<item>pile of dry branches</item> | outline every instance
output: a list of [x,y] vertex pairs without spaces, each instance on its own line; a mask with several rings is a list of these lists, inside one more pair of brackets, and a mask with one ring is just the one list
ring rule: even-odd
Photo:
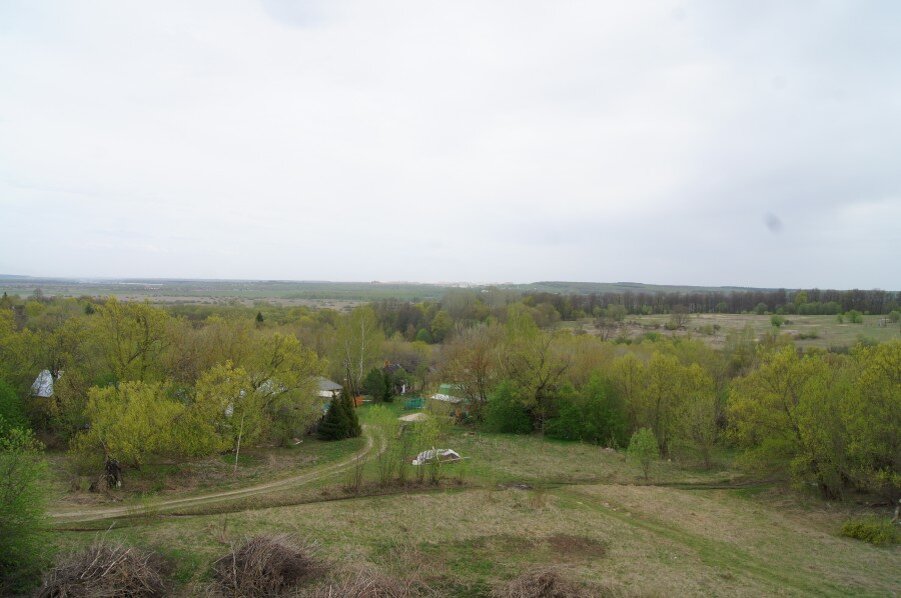
[[43,583],[38,593],[39,598],[69,598],[89,596],[95,598],[132,597],[137,598],[163,596],[166,590],[165,576],[166,568],[163,559],[156,553],[116,543],[99,540],[86,549],[66,556],[52,569],[44,575]]
[[222,596],[239,597],[278,596],[295,590],[301,582],[321,574],[324,567],[313,555],[314,549],[310,547],[301,547],[288,535],[262,535],[251,538],[241,545],[234,547],[230,553],[220,558],[213,564],[214,578],[212,589],[214,593]]

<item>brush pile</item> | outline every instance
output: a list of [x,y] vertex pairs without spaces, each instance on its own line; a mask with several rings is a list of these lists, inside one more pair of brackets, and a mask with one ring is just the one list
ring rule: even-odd
[[279,596],[292,592],[303,582],[319,575],[323,572],[323,566],[313,555],[313,548],[297,546],[290,535],[281,534],[277,535],[262,535],[251,538],[239,546],[235,546],[231,552],[217,560],[213,565],[214,579],[212,590],[217,595],[235,597]]
[[45,574],[42,585],[37,594],[38,598],[69,598],[82,597],[103,598],[148,598],[166,595],[166,566],[162,558],[156,553],[117,543],[100,540],[84,550],[69,555],[60,560],[55,567]]

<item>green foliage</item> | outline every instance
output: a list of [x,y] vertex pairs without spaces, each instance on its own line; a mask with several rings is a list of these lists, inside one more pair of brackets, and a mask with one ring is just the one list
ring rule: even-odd
[[598,375],[594,375],[585,387],[576,392],[571,392],[562,400],[556,417],[549,420],[546,432],[549,437],[571,440],[578,440],[615,447],[623,445],[626,440],[626,422],[623,407],[611,385]]
[[892,310],[889,314],[889,320],[893,323],[898,323],[901,319],[901,311],[897,310]]
[[771,325],[777,328],[781,327],[785,322],[784,318],[781,315],[775,314],[770,317]]
[[652,430],[648,428],[642,428],[633,433],[630,439],[627,452],[628,456],[637,463],[642,469],[645,479],[648,479],[652,463],[659,458],[660,454],[658,446],[658,442]]
[[44,507],[46,496],[41,481],[45,468],[41,453],[43,447],[35,438],[31,430],[12,426],[0,415],[0,594],[18,594],[35,580],[46,558],[45,520]]
[[860,518],[850,519],[843,524],[839,534],[843,536],[856,539],[876,545],[887,545],[899,543],[899,532],[894,524],[889,518],[870,516]]
[[863,318],[861,313],[857,310],[850,310],[844,314],[846,318],[848,318],[849,322],[855,324],[859,324],[863,323]]
[[755,306],[754,311],[757,315],[763,315],[767,312],[768,308],[768,306],[764,303],[760,302]]
[[340,396],[333,399],[324,417],[320,422],[317,430],[320,438],[324,440],[339,440],[359,436],[362,432],[353,403],[353,400],[345,390]]
[[766,471],[788,473],[798,484],[813,483],[826,497],[839,498],[849,486],[878,493],[895,502],[901,493],[901,449],[898,432],[901,427],[901,340],[873,346],[859,346],[848,356],[817,353],[802,356],[791,346],[764,355],[759,368],[734,382],[729,402],[732,436],[743,450],[742,459],[749,466]]
[[424,328],[420,328],[416,334],[415,339],[416,341],[431,344],[434,342],[431,334],[428,330]]
[[533,428],[531,419],[522,402],[515,393],[515,385],[508,380],[501,382],[489,396],[484,411],[483,428],[487,431],[505,433],[523,434],[530,433]]
[[0,417],[5,421],[7,426],[12,427],[24,428],[28,426],[28,420],[21,400],[14,388],[1,379],[0,382]]
[[365,394],[371,396],[374,401],[379,402],[390,402],[393,398],[393,391],[391,377],[381,368],[376,367],[369,371],[363,381],[362,389]]
[[73,450],[85,456],[94,455],[98,463],[107,457],[135,466],[140,466],[156,455],[178,454],[181,447],[181,435],[175,433],[177,419],[185,410],[185,405],[167,397],[159,383],[123,382],[117,387],[91,388],[85,414],[90,424],[90,429],[81,433],[73,440]]

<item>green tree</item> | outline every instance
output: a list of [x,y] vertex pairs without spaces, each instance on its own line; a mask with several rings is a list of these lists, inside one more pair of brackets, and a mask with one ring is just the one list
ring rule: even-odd
[[345,412],[345,417],[347,421],[347,438],[358,437],[362,434],[362,428],[358,418],[353,398],[343,389],[341,394],[342,406]]
[[649,428],[642,428],[633,433],[630,439],[627,453],[642,469],[645,479],[649,479],[650,468],[654,461],[659,458],[658,442],[653,433]]
[[28,422],[24,407],[20,398],[14,389],[4,381],[0,379],[0,415],[9,427],[24,428],[28,428]]
[[349,437],[351,430],[351,423],[348,418],[348,412],[343,397],[335,397],[332,400],[326,413],[320,422],[317,431],[320,438],[324,440],[340,440]]
[[493,432],[521,434],[531,433],[532,429],[531,419],[522,402],[515,394],[515,386],[512,382],[504,380],[500,383],[489,396],[485,408],[483,427],[486,431]]
[[365,374],[381,360],[381,348],[384,341],[384,335],[379,325],[377,317],[372,307],[367,305],[355,309],[339,322],[336,332],[337,342],[337,358],[336,363],[340,364],[341,370],[350,385],[350,389],[353,394],[359,393]]
[[390,376],[381,368],[376,367],[370,370],[363,381],[362,388],[364,394],[371,396],[374,401],[385,402],[389,402],[393,398],[392,393]]
[[181,447],[179,435],[173,433],[176,427],[176,419],[186,410],[184,405],[167,397],[158,383],[146,383],[136,381],[120,383],[117,387],[95,387],[90,390],[86,413],[90,428],[76,436],[73,442],[73,450],[83,455],[98,458],[112,458],[134,466],[139,466],[148,462],[152,457],[167,454],[179,454]]
[[169,346],[170,340],[169,334],[171,319],[166,312],[147,303],[121,302],[111,296],[105,303],[98,308],[100,317],[91,320],[96,327],[97,339],[105,356],[108,367],[119,381],[134,380],[143,381],[160,368],[160,358],[163,351]]
[[848,466],[845,447],[847,435],[841,417],[841,399],[848,390],[849,374],[846,361],[839,356],[808,355],[801,357],[792,345],[764,354],[759,368],[734,382],[729,396],[729,412],[733,437],[744,450],[742,457],[746,464],[760,470],[787,474],[798,483],[810,482],[816,485],[825,497],[839,497],[848,474]]
[[771,317],[771,325],[777,328],[781,327],[785,321],[782,316],[774,313]]
[[437,343],[440,343],[445,340],[453,329],[453,321],[448,312],[441,310],[436,313],[430,324],[430,330],[433,341]]
[[424,328],[420,328],[416,334],[415,339],[416,341],[431,344],[434,342],[433,338],[431,334],[428,330]]
[[527,307],[521,304],[514,304],[508,310],[508,316],[502,348],[502,369],[507,380],[514,385],[514,392],[533,419],[538,430],[544,433],[546,421],[554,414],[555,404],[569,361],[562,356],[558,350],[558,337],[540,330],[530,315]]
[[46,497],[41,480],[45,470],[45,465],[41,454],[43,447],[30,430],[12,426],[0,415],[0,594],[18,595],[36,578],[44,561],[46,547],[44,506]]
[[622,446],[626,440],[626,426],[625,415],[621,404],[610,383],[595,373],[585,387],[576,392],[566,393],[561,402],[557,416],[549,421],[547,432],[549,436],[564,439],[577,440],[610,446]]
[[842,418],[848,434],[847,447],[852,477],[859,488],[881,494],[895,505],[901,495],[901,399],[901,341],[896,340],[871,347],[860,345],[852,353],[856,367],[851,388],[843,395]]
[[861,313],[857,310],[849,310],[845,315],[848,319],[850,323],[859,324],[863,323],[863,318]]
[[768,308],[768,307],[765,303],[761,302],[755,306],[754,310],[757,315],[763,315],[767,312]]

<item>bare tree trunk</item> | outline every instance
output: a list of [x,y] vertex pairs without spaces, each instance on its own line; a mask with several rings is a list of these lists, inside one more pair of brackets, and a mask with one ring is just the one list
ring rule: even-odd
[[233,476],[237,476],[237,471],[241,442],[243,434],[244,414],[242,414],[241,421],[239,429],[239,433],[236,446],[235,454],[235,458],[233,472]]

